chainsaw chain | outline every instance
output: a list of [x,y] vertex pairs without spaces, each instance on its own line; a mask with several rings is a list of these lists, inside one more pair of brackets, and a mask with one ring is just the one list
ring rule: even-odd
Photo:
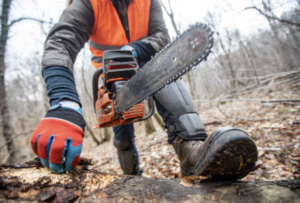
[[[157,88],[154,90],[148,93],[144,96],[137,99],[136,102],[127,106],[123,109],[121,111],[122,114],[125,110],[130,108],[136,104],[141,102],[146,99],[158,92],[162,89],[166,87],[171,83],[182,77],[185,74],[191,70],[201,62],[204,60],[206,60],[208,56],[211,52],[211,48],[213,47],[213,32],[210,28],[210,27],[205,24],[203,24],[198,22],[193,25],[190,25],[189,28],[182,33],[177,36],[168,44],[161,50],[152,57],[152,59],[147,62],[143,68],[144,69],[146,69],[151,63],[171,46],[188,32],[192,29],[196,27],[200,27],[206,30],[206,31],[208,35],[208,42],[206,50],[203,53],[198,59],[192,62],[184,69],[170,79],[166,81]],[[130,79],[133,80],[140,75],[142,71],[139,71]],[[124,87],[122,88],[121,88],[119,92],[121,92]],[[116,110],[117,110],[118,106],[115,106]]]

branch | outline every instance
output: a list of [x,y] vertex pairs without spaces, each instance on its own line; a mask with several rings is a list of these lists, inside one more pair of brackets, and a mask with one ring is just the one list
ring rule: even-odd
[[32,129],[31,131],[25,132],[26,133],[21,133],[17,135],[13,138],[5,143],[5,144],[0,147],[0,149],[1,149],[7,145],[9,143],[17,138],[21,135],[26,135],[30,133],[33,133]]
[[256,10],[262,15],[268,18],[279,21],[279,22],[284,23],[291,25],[293,25],[299,27],[300,27],[300,24],[298,23],[283,19],[281,19],[275,16],[271,16],[265,13],[260,9],[255,6],[251,7],[247,7],[243,10],[247,10],[252,9]]
[[227,118],[229,118],[241,120],[256,121],[262,121],[271,120],[269,119],[263,119],[249,118],[241,117],[229,116],[220,108],[220,104],[218,104],[217,107],[222,114]]
[[35,22],[44,23],[49,23],[49,24],[52,22],[49,22],[42,20],[37,19],[29,17],[23,17],[12,21],[8,26],[8,28],[9,28],[16,23],[26,20],[37,21]]
[[281,148],[276,148],[272,147],[274,148],[264,147],[257,147],[258,152],[259,151],[264,151],[262,150],[269,151],[281,151]]
[[298,99],[281,99],[265,100],[260,99],[246,98],[242,98],[240,99],[229,99],[213,100],[193,100],[194,103],[203,102],[210,102],[208,103],[215,102],[219,102],[219,103],[223,102],[227,102],[244,101],[258,102],[267,103],[275,103],[279,102],[277,103],[286,102],[300,102],[300,98]]
[[15,150],[11,151],[10,151],[7,156],[6,156],[2,162],[3,165],[8,159],[15,151]]
[[170,8],[170,11],[173,18],[173,13],[174,13],[172,8],[170,0],[168,0],[168,4]]
[[212,121],[210,122],[203,123],[204,126],[211,125],[219,125],[223,123],[219,121]]
[[100,141],[96,138],[95,134],[92,129],[88,123],[89,122],[84,121],[86,122],[86,127],[92,137],[94,141],[97,145],[97,146],[105,142],[102,141]]
[[162,143],[160,142],[166,138],[166,135],[164,135],[159,138],[151,142],[145,147],[139,150],[140,151],[150,150],[149,149],[149,148],[157,144]]
[[162,6],[168,15],[172,23],[172,25],[176,33],[176,35],[179,35],[180,34],[174,19],[174,15],[173,10],[171,6],[170,0],[168,0],[168,3],[170,8],[170,12],[168,12],[167,8],[165,6],[162,2],[162,0],[160,0]]
[[162,6],[166,12],[170,17],[171,13],[169,13],[167,9],[163,3],[162,0],[160,0]]

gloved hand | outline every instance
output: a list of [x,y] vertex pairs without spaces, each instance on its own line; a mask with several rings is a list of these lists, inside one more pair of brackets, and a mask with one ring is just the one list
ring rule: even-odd
[[138,55],[134,48],[132,46],[127,45],[123,46],[120,50],[131,50],[135,57],[138,59]]
[[40,158],[41,162],[44,166],[49,168],[54,173],[63,173],[71,170],[79,163],[80,159],[80,154],[82,149],[83,133],[84,133],[85,123],[80,106],[76,103],[71,101],[63,101],[58,104],[52,106],[45,116],[40,122],[33,133],[31,139],[31,144],[33,152]]

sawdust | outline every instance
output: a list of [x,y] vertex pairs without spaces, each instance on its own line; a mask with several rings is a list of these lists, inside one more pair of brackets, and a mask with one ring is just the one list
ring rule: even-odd
[[209,176],[189,176],[185,177],[181,180],[180,184],[186,187],[192,187],[194,184],[194,182],[202,182],[202,181],[211,179],[211,175],[207,175]]

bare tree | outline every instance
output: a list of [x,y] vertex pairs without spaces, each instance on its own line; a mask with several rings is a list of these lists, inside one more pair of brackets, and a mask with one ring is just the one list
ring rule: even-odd
[[251,61],[250,62],[250,66],[253,71],[257,85],[259,82],[259,80],[257,70],[258,69],[256,64],[254,54],[253,56],[249,49],[245,43],[243,39],[241,39],[241,38],[239,30],[236,30],[235,33],[235,37],[239,44],[239,49],[241,49],[241,54],[244,55],[245,60]]
[[8,37],[9,27],[8,20],[11,3],[11,0],[5,0],[2,2],[1,19],[1,26],[0,47],[0,107],[1,119],[2,133],[4,138],[7,143],[7,148],[9,155],[8,161],[7,162],[11,163],[15,161],[16,160],[14,140],[12,140],[11,133],[11,127],[10,123],[9,112],[6,99],[5,80],[5,71],[6,67],[5,60],[5,53]]
[[8,110],[7,96],[5,86],[5,76],[6,66],[5,59],[7,44],[9,38],[8,36],[10,28],[17,23],[21,22],[25,20],[29,20],[34,21],[40,23],[45,23],[45,21],[29,17],[23,17],[13,20],[9,23],[8,19],[10,12],[12,0],[3,0],[1,7],[1,24],[0,47],[0,102],[0,109],[1,119],[2,133],[5,140],[7,144],[8,155],[7,162],[11,163],[16,161],[16,149],[14,143],[12,139],[12,128],[10,123],[9,108]]
[[169,17],[172,23],[172,25],[175,31],[176,35],[179,35],[180,33],[180,25],[179,21],[178,23],[175,22],[175,18],[174,13],[170,0],[168,0],[168,4],[169,10],[167,7],[162,1],[163,0],[160,0],[162,6],[165,11]]
[[270,26],[273,33],[273,36],[276,41],[280,47],[278,50],[282,63],[283,68],[284,67],[288,65],[289,69],[293,69],[293,66],[291,62],[290,55],[287,50],[286,47],[285,43],[283,41],[280,37],[280,33],[284,32],[281,29],[282,27],[279,28],[277,22],[292,26],[296,26],[296,27],[300,28],[300,24],[299,22],[284,18],[281,18],[275,15],[273,11],[272,5],[272,1],[270,0],[262,0],[261,2],[262,8],[255,6],[245,8],[245,10],[249,9],[253,9],[257,11],[263,16],[266,18]]
[[[176,22],[175,18],[175,14],[170,0],[168,0],[168,6],[167,6],[160,0],[162,6],[165,11],[169,17],[172,23],[172,26],[175,31],[176,35],[179,35],[181,31],[181,24],[179,20]],[[193,86],[193,74],[190,72],[183,76],[184,77],[186,81],[187,79],[188,87],[189,88],[192,98],[195,98],[195,94],[194,92],[195,86]]]
[[[262,15],[268,19],[277,21],[281,23],[283,23],[294,26],[300,27],[300,23],[298,23],[298,22],[283,18],[281,18],[275,15],[272,11],[271,6],[270,8],[271,3],[270,0],[262,0],[262,5],[263,3],[264,10],[261,9],[256,6],[253,6],[245,8],[245,10],[249,9],[253,9],[257,11]],[[300,1],[297,0],[297,1],[300,5]]]
[[152,118],[147,119],[145,122],[145,126],[146,136],[147,136],[156,131],[156,130],[151,119]]

